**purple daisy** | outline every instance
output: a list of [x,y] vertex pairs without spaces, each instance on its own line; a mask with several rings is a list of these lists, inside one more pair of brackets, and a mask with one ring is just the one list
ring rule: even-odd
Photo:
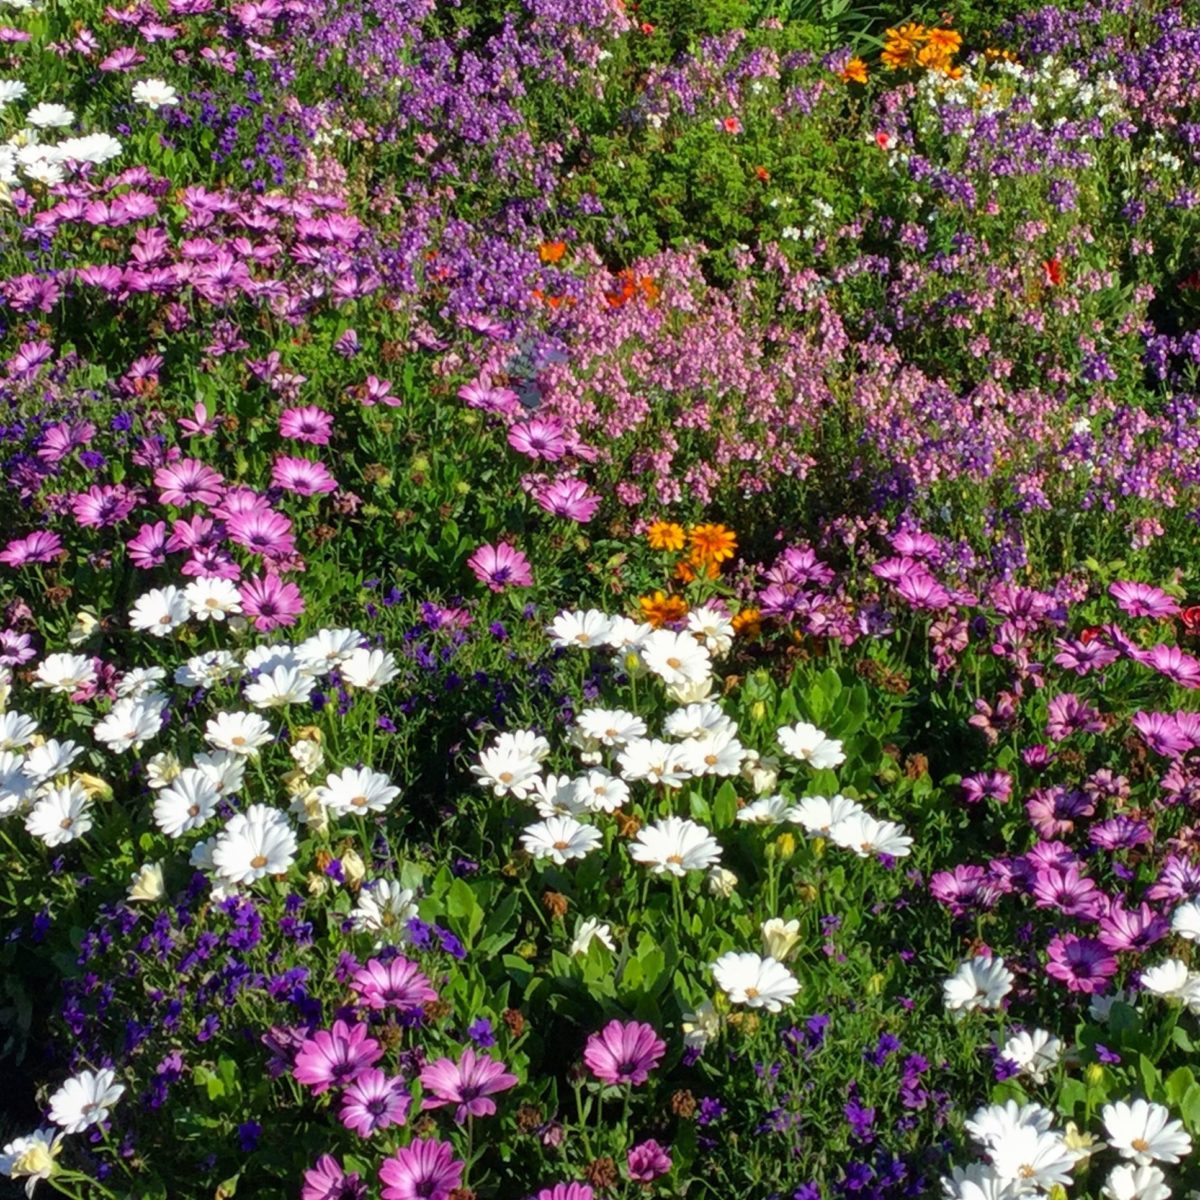
[[410,1097],[401,1078],[390,1078],[377,1068],[369,1068],[361,1073],[345,1090],[339,1116],[343,1125],[364,1139],[378,1130],[405,1124]]
[[601,1031],[588,1037],[583,1056],[585,1063],[603,1083],[637,1085],[644,1083],[665,1054],[666,1045],[649,1024],[612,1020]]
[[383,1054],[383,1047],[368,1035],[366,1025],[348,1025],[339,1019],[330,1030],[319,1030],[304,1042],[295,1058],[293,1073],[298,1082],[311,1086],[315,1095],[319,1094],[334,1086],[343,1086],[351,1082],[378,1060]]
[[1151,585],[1130,581],[1118,581],[1109,586],[1109,592],[1116,600],[1123,611],[1133,617],[1151,617],[1160,618],[1174,616],[1180,611],[1179,605],[1164,591]]
[[1072,934],[1054,936],[1048,947],[1049,960],[1046,967],[1047,974],[1065,983],[1069,990],[1086,994],[1096,994],[1104,991],[1110,978],[1116,973],[1118,966],[1115,956],[1104,944],[1093,938],[1081,938]]
[[529,561],[522,552],[507,544],[501,543],[497,545],[484,544],[466,562],[477,578],[495,592],[501,592],[507,587],[529,587],[534,583]]
[[517,1076],[505,1070],[503,1064],[487,1056],[477,1056],[471,1047],[466,1047],[457,1063],[448,1058],[439,1059],[423,1068],[420,1074],[421,1087],[429,1093],[422,1104],[425,1109],[439,1108],[449,1104],[456,1104],[455,1119],[460,1125],[470,1116],[487,1116],[495,1113],[496,1107],[490,1095],[509,1089],[518,1082]]

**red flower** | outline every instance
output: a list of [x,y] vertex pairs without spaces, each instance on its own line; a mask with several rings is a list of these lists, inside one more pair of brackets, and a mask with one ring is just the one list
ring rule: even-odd
[[1080,634],[1080,640],[1084,646],[1089,645],[1100,636],[1103,631],[1102,626],[1091,626],[1083,629]]
[[1200,634],[1200,605],[1185,607],[1180,613],[1180,617],[1185,630],[1188,634],[1195,635]]
[[1049,286],[1058,286],[1062,284],[1063,280],[1063,275],[1061,261],[1055,257],[1044,261],[1042,265],[1044,281]]

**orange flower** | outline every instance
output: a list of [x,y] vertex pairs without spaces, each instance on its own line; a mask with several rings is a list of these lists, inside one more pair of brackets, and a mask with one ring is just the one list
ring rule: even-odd
[[642,294],[647,303],[652,304],[661,296],[661,291],[650,276],[642,276],[639,283]]
[[683,527],[673,522],[656,521],[649,528],[646,534],[649,545],[653,550],[677,551],[683,548],[686,536]]
[[916,23],[911,23],[902,26],[898,29],[889,29],[885,31],[885,39],[905,42],[915,44],[925,41],[928,36],[928,32],[923,25]]
[[561,241],[553,241],[540,244],[538,251],[539,257],[543,263],[556,264],[562,259],[566,251],[566,243]]
[[760,165],[755,168],[755,174],[757,179],[761,182],[768,182],[770,178],[770,173],[766,168]]
[[693,527],[688,535],[693,551],[693,562],[698,556],[703,560],[719,563],[733,557],[737,547],[736,533],[721,524],[701,524]]
[[690,583],[699,578],[715,579],[719,577],[719,569],[716,563],[706,559],[693,550],[687,559],[680,560],[676,565],[675,572],[676,578],[685,583]]
[[962,41],[961,35],[953,30],[936,28],[928,31],[927,38],[927,44],[931,47],[939,47],[947,57],[957,54],[961,47]]
[[884,66],[891,70],[897,70],[911,66],[915,60],[913,56],[913,47],[905,43],[888,43],[881,56],[881,60]]
[[655,591],[653,595],[640,597],[638,603],[644,620],[656,628],[659,628],[666,624],[683,620],[688,612],[688,605],[682,597],[665,595],[662,591]]
[[851,59],[840,73],[840,78],[846,83],[852,82],[863,84],[867,82],[868,73],[866,63],[860,58],[856,57]]
[[761,611],[754,607],[748,607],[739,611],[732,619],[732,623],[735,633],[750,638],[759,636],[762,630],[761,619]]

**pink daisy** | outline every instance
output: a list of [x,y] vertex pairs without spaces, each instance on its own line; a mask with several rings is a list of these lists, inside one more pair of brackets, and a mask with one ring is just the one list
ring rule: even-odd
[[383,1054],[383,1047],[368,1035],[366,1025],[348,1025],[339,1019],[330,1030],[319,1030],[303,1043],[295,1058],[293,1073],[298,1082],[311,1086],[315,1095],[335,1086],[346,1086],[374,1064]]
[[419,1075],[422,1088],[429,1093],[422,1104],[425,1109],[439,1108],[449,1104],[456,1104],[455,1119],[461,1125],[469,1116],[487,1116],[495,1113],[496,1107],[489,1095],[512,1088],[518,1081],[518,1077],[505,1070],[503,1064],[486,1056],[476,1056],[473,1048],[467,1047],[457,1063],[448,1058],[442,1058],[424,1067]]
[[650,1024],[613,1020],[600,1032],[589,1036],[584,1051],[584,1062],[603,1083],[637,1085],[645,1082],[649,1074],[658,1064],[665,1054],[666,1046]]
[[438,999],[437,994],[430,982],[415,963],[401,957],[385,963],[377,959],[372,959],[352,976],[351,986],[367,1007],[376,1010],[387,1008],[410,1009]]
[[256,630],[265,633],[279,627],[295,625],[297,617],[306,609],[298,588],[292,582],[284,582],[276,576],[266,576],[265,578],[253,577],[239,588],[244,614],[252,618]]
[[453,1147],[448,1143],[430,1139],[415,1141],[392,1155],[380,1166],[380,1178],[383,1183],[382,1200],[449,1200],[450,1193],[461,1183],[464,1164],[454,1158]]
[[23,538],[11,540],[0,554],[0,563],[14,567],[30,564],[51,562],[61,553],[63,546],[58,534],[47,531],[36,531]]
[[500,592],[509,586],[524,587],[532,586],[533,580],[530,564],[522,552],[509,545],[503,543],[494,546],[487,543],[479,548],[466,562],[478,579],[495,592]]
[[313,1167],[305,1171],[300,1200],[365,1200],[367,1193],[359,1175],[355,1173],[347,1174],[331,1155],[322,1155]]
[[329,443],[333,425],[333,417],[315,405],[286,409],[281,415],[279,421],[279,431],[282,437],[312,445],[323,446]]
[[565,478],[554,481],[535,492],[535,498],[540,507],[554,515],[585,524],[591,520],[600,504],[600,497],[591,492],[586,483],[577,479]]
[[512,426],[508,434],[509,445],[520,453],[537,460],[556,461],[565,456],[567,449],[563,427],[557,420],[534,418],[529,421]]
[[272,484],[298,495],[307,496],[337,491],[338,487],[337,481],[333,478],[323,463],[312,461],[302,458],[281,456],[274,461],[272,469]]
[[192,503],[211,505],[220,498],[223,487],[223,477],[198,459],[183,459],[177,462],[161,468],[155,472],[154,483],[160,490],[160,502],[178,507],[183,507]]
[[345,1090],[339,1116],[344,1126],[364,1138],[370,1137],[376,1130],[405,1125],[409,1098],[402,1079],[390,1078],[377,1068],[369,1068],[361,1073]]

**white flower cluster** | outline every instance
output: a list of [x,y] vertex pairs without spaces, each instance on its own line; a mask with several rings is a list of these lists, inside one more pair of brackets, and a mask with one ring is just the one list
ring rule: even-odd
[[[103,164],[123,152],[119,140],[106,133],[95,133],[52,141],[46,140],[51,131],[67,129],[76,123],[76,113],[61,104],[43,101],[29,109],[17,128],[0,145],[0,186],[6,187],[15,184],[22,176],[28,181],[51,185],[62,182],[66,164]],[[22,81],[0,79],[0,122],[4,119],[6,112],[26,97],[27,89]]]

